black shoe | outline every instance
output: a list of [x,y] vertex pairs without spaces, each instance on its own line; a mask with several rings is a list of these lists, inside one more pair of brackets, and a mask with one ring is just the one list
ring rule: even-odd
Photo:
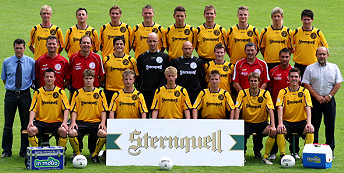
[[262,159],[262,157],[261,153],[255,153],[255,156],[254,157],[258,159]]
[[23,154],[19,154],[20,157],[26,158],[27,156],[27,154],[25,153]]
[[11,157],[11,155],[7,153],[3,153],[1,157],[2,158]]
[[101,163],[103,162],[99,159],[98,155],[94,155],[96,156],[92,157],[92,161],[95,163]]

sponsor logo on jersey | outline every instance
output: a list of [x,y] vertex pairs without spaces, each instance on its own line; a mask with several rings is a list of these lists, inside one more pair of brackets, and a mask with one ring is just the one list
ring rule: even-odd
[[224,99],[224,95],[223,94],[219,94],[218,97],[219,100],[223,100]]
[[86,31],[85,34],[86,35],[91,36],[91,32],[90,31]]
[[241,72],[240,74],[243,76],[248,76],[248,73],[246,72]]
[[287,36],[287,32],[286,31],[282,31],[281,34],[282,37],[286,37]]
[[160,64],[163,62],[163,61],[162,57],[156,57],[156,62]]
[[126,32],[126,28],[125,27],[121,27],[120,30],[120,32],[125,33]]
[[80,38],[73,37],[73,42],[79,42],[80,40]]
[[125,105],[130,106],[135,106],[135,102],[131,103],[127,103],[120,101],[119,104],[119,106]]
[[157,35],[158,32],[158,29],[157,28],[153,28],[152,31],[153,33],[154,31]]
[[58,98],[59,95],[58,92],[54,92],[53,94],[53,98]]
[[124,71],[128,68],[120,68],[110,67],[110,70],[111,72],[116,70],[120,71]]
[[179,97],[180,95],[180,91],[175,91],[174,94],[175,97]]
[[287,100],[287,105],[291,104],[295,104],[302,103],[302,99],[301,99],[297,101],[293,101]]
[[87,104],[92,105],[97,105],[97,101],[91,102],[81,101],[81,106],[83,106]]
[[126,59],[125,59],[122,61],[123,65],[128,65],[129,63],[130,62]]
[[307,44],[315,44],[315,43],[314,39],[313,41],[307,41],[299,40],[299,44],[304,44],[302,43]]
[[190,66],[192,69],[196,69],[197,67],[197,63],[193,62],[190,64]]
[[240,39],[234,38],[234,43],[241,42],[250,42],[250,39]]
[[203,37],[203,42],[210,41],[217,41],[218,43],[219,39],[220,38],[209,38]]
[[220,35],[220,31],[218,30],[214,30],[214,32],[213,32],[215,36],[216,36]]
[[247,36],[252,37],[253,35],[253,31],[248,31],[247,34]]
[[178,102],[178,98],[176,99],[168,99],[162,98],[162,103],[167,102]]
[[282,77],[281,77],[277,76],[279,77],[274,77],[274,80],[282,80]]
[[89,64],[89,68],[94,69],[95,69],[95,64],[96,63],[92,62]]
[[56,104],[57,105],[58,104],[57,101],[58,100],[54,101],[42,101],[42,105],[48,104],[51,105]]
[[51,29],[50,32],[51,35],[55,35],[56,34],[56,30],[55,29]]
[[220,106],[221,107],[222,106],[222,102],[220,103],[216,103],[206,102],[206,105],[207,107],[212,106]]
[[261,105],[257,106],[253,106],[249,104],[246,104],[246,108],[260,109],[261,107]]
[[61,64],[55,64],[55,67],[54,65],[55,70],[59,70],[57,71],[61,70]]
[[270,38],[269,43],[271,44],[275,43],[282,44],[286,44],[286,40],[271,40]]
[[257,101],[260,103],[264,102],[263,101],[263,97],[258,97]]
[[135,94],[134,95],[133,94],[131,98],[133,99],[131,100],[137,100],[138,96]]
[[303,93],[301,92],[299,92],[298,95],[299,98],[303,97]]
[[94,99],[98,99],[99,98],[99,94],[98,93],[94,93],[93,95]]
[[141,36],[140,35],[140,40],[147,39],[149,37]]
[[188,71],[180,70],[180,75],[196,75],[196,70],[190,71]]
[[188,40],[187,36],[186,38],[182,38],[172,37],[172,42],[180,40],[178,41],[188,41]]
[[316,39],[317,37],[316,33],[311,33],[310,36],[312,39]]
[[185,35],[189,35],[191,33],[190,29],[185,29],[184,32]]
[[113,35],[108,35],[108,40],[112,39],[117,36]]
[[155,70],[162,70],[162,65],[156,66],[146,65],[146,70],[154,69]]
[[42,37],[38,36],[37,39],[37,41],[46,40],[48,39],[46,37]]

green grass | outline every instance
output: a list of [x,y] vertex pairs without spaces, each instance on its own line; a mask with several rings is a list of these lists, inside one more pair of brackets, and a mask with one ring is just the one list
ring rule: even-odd
[[[181,5],[185,7],[187,11],[187,17],[186,22],[191,25],[196,27],[204,22],[203,13],[204,6],[208,4],[213,4],[216,8],[217,15],[216,22],[227,29],[236,24],[238,20],[236,16],[238,6],[243,5],[247,5],[250,10],[250,14],[249,23],[260,30],[271,24],[270,13],[272,8],[279,6],[284,10],[284,24],[293,30],[301,25],[300,16],[301,11],[306,8],[313,10],[315,14],[313,25],[322,30],[330,47],[330,56],[329,61],[338,64],[340,69],[344,69],[343,55],[344,37],[342,30],[344,26],[344,20],[340,10],[344,8],[344,0],[313,1],[309,0],[301,1],[294,0],[284,1],[271,0],[263,1],[256,0],[246,1],[228,1],[224,0],[212,1],[201,0],[197,1],[173,0],[175,1],[157,0],[135,1],[136,0],[116,1],[109,1],[101,0],[95,1],[77,0],[69,1],[65,0],[55,1],[21,1],[17,0],[11,1],[2,0],[0,8],[0,15],[1,16],[0,28],[1,33],[0,48],[1,65],[4,59],[14,54],[12,43],[17,38],[23,38],[28,41],[30,31],[33,26],[41,22],[39,11],[41,7],[46,4],[50,5],[53,9],[52,23],[60,27],[64,34],[69,27],[76,24],[75,14],[76,8],[83,7],[88,10],[88,24],[97,29],[98,33],[101,25],[109,22],[108,11],[111,6],[115,3],[121,7],[123,11],[122,21],[127,23],[132,26],[142,22],[141,9],[144,5],[149,4],[155,8],[155,16],[154,20],[165,28],[174,23],[173,15],[173,10],[176,6]],[[173,168],[173,172],[228,172],[232,171],[239,172],[267,172],[273,169],[277,171],[288,172],[292,171],[301,172],[316,171],[313,169],[304,169],[300,160],[297,161],[295,169],[282,169],[275,160],[273,165],[266,165],[253,158],[251,139],[249,141],[247,155],[247,164],[243,167],[183,167],[177,166]],[[344,110],[344,104],[343,93],[340,89],[336,96],[337,101],[336,140],[337,145],[335,150],[336,158],[330,171],[333,172],[341,172],[344,165],[343,153],[344,143],[344,138],[340,138],[344,131],[344,118],[340,115]],[[20,127],[18,115],[15,120],[14,131],[13,157],[4,159],[0,159],[0,171],[17,172],[25,171],[24,163],[23,159],[18,156],[20,141]],[[63,172],[71,171],[90,172],[95,172],[100,170],[103,172],[155,172],[159,171],[158,167],[153,167],[149,166],[145,167],[130,166],[116,167],[106,167],[103,163],[102,165],[90,163],[84,170],[77,170],[72,167],[71,160],[67,159],[67,164],[66,168]],[[0,137],[2,140],[2,132],[4,119],[3,112],[3,102],[0,102]],[[324,143],[324,130],[323,125],[320,134],[320,143]],[[5,91],[3,85],[1,85],[0,99],[3,100]],[[68,158],[72,154],[71,149],[68,143],[69,149],[66,154]],[[25,54],[33,57],[32,53],[27,49]],[[63,51],[62,56],[67,57],[67,54]],[[87,151],[84,155],[88,156]]]

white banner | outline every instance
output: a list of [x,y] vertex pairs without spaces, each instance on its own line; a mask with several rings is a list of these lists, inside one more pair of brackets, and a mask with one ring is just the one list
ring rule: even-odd
[[107,124],[107,151],[106,166],[112,166],[135,165],[141,166],[148,165],[153,166],[157,166],[161,157],[170,157],[175,165],[184,166],[244,166],[244,120],[204,120],[168,119],[108,119]]

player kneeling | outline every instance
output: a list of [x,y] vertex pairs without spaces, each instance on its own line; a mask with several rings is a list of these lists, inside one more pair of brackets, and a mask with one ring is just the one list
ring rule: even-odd
[[74,93],[72,98],[71,107],[71,124],[69,127],[69,140],[76,155],[81,154],[79,147],[79,140],[83,141],[82,140],[85,134],[89,134],[89,138],[92,139],[96,146],[94,153],[92,155],[92,161],[96,163],[102,163],[98,156],[99,152],[102,148],[106,141],[106,137],[107,131],[105,123],[106,121],[106,112],[108,109],[107,102],[103,91],[93,86],[93,84],[95,77],[95,72],[90,69],[86,69],[83,73],[83,78],[85,86]]
[[51,133],[55,136],[59,136],[58,145],[64,147],[65,147],[67,142],[67,130],[68,132],[67,119],[68,119],[70,106],[67,97],[65,93],[61,88],[57,87],[54,83],[56,79],[55,72],[53,69],[47,69],[44,73],[44,77],[45,85],[37,90],[34,94],[31,104],[30,111],[30,117],[29,122],[27,127],[30,145],[33,147],[38,147],[38,140],[36,135],[43,135],[43,133]]
[[[276,131],[273,111],[274,107],[269,91],[258,88],[260,81],[260,75],[255,72],[251,72],[248,77],[250,87],[249,89],[241,90],[238,95],[236,103],[236,109],[234,119],[239,119],[240,113],[242,109],[242,118],[245,122],[245,137],[244,139],[245,153],[247,149],[246,145],[247,141],[251,134],[256,133],[257,137],[253,139],[254,146],[253,150],[256,158],[261,159],[264,163],[269,164],[273,163],[266,159],[267,157],[262,158],[260,151],[263,147],[262,140],[264,136],[269,135],[265,148],[265,153],[270,153],[275,141]],[[267,112],[270,116],[270,126],[268,123],[268,117]]]
[[313,143],[314,139],[314,128],[311,122],[311,110],[312,104],[310,95],[309,90],[299,85],[300,79],[300,70],[297,68],[292,68],[289,72],[289,76],[290,86],[279,91],[278,97],[275,105],[279,108],[278,109],[277,144],[280,152],[281,158],[285,155],[285,135],[287,135],[287,138],[291,139],[292,133],[296,133],[300,136],[305,139],[305,144]]

